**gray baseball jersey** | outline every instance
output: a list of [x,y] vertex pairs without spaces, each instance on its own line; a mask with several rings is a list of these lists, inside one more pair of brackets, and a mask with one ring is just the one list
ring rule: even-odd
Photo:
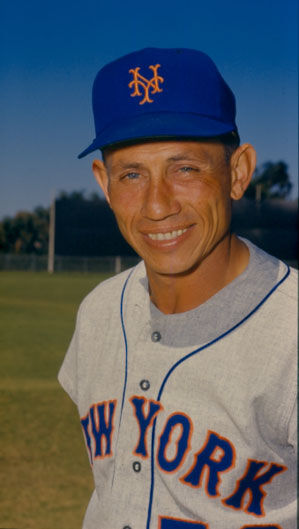
[[75,332],[59,374],[59,381],[78,406],[83,432],[95,482],[95,489],[88,506],[83,525],[83,529],[251,529],[295,529],[296,525],[296,374],[296,339],[297,333],[296,272],[246,241],[251,253],[248,268],[232,282],[196,309],[184,313],[164,315],[150,302],[144,263],[102,283],[85,298],[79,309]]

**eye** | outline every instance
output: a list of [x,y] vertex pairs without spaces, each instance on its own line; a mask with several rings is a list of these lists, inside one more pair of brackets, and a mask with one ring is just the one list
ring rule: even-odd
[[139,173],[135,172],[131,172],[127,173],[121,178],[126,179],[133,180],[139,178]]
[[188,173],[193,171],[197,171],[198,173],[198,168],[197,168],[190,166],[184,166],[180,168],[180,171],[184,173]]

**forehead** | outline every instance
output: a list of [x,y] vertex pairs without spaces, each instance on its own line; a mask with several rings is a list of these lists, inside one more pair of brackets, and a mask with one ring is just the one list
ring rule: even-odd
[[104,155],[105,162],[110,166],[133,162],[147,162],[160,161],[164,162],[185,159],[196,159],[207,162],[211,162],[223,157],[224,147],[221,143],[210,141],[154,141],[133,145],[125,146],[118,148],[107,150]]

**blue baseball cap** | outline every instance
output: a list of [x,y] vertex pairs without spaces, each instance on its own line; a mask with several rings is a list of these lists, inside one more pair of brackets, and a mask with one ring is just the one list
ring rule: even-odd
[[122,57],[104,66],[98,73],[93,84],[92,99],[96,136],[93,141],[77,158],[81,158],[96,150],[124,143],[151,139],[190,138],[216,137],[237,130],[235,119],[236,111],[235,96],[208,55],[200,51],[189,49],[171,49],[145,48]]

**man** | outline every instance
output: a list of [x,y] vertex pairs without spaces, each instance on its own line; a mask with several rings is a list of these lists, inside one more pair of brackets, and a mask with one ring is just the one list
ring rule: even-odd
[[83,529],[187,529],[191,528],[230,529],[252,528],[295,529],[296,509],[295,435],[296,429],[296,271],[230,232],[231,202],[243,196],[255,167],[255,150],[249,143],[240,145],[235,119],[235,102],[233,94],[209,57],[198,51],[183,49],[146,49],[128,55],[104,67],[98,74],[93,87],[93,106],[97,138],[79,157],[101,148],[103,159],[93,161],[93,171],[116,217],[121,232],[143,260],[138,266],[99,285],[81,304],[74,335],[59,375],[59,381],[77,405],[96,486],[85,516]]

